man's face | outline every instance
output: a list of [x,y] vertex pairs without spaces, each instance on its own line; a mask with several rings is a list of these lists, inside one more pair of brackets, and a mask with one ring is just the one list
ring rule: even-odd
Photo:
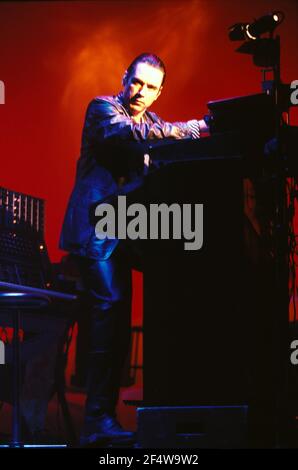
[[123,93],[124,103],[131,116],[136,118],[141,116],[152,104],[159,96],[162,90],[163,72],[157,68],[152,66],[149,64],[140,62],[136,66],[133,72],[128,76],[125,75],[123,81]]

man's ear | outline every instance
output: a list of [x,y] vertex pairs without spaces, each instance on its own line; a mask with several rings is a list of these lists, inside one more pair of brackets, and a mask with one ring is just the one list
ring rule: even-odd
[[122,81],[123,86],[125,86],[127,82],[128,76],[127,70],[126,70],[123,76]]
[[162,85],[159,89],[159,90],[155,99],[156,100],[160,95],[163,88],[163,87]]

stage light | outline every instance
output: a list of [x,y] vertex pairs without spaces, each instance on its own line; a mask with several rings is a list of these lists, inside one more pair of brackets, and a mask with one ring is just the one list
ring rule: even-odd
[[259,38],[262,34],[267,33],[273,33],[274,29],[284,20],[284,15],[282,11],[277,11],[263,16],[251,23],[237,23],[233,25],[229,28],[229,37],[231,41],[244,40],[246,39],[251,40],[255,40]]

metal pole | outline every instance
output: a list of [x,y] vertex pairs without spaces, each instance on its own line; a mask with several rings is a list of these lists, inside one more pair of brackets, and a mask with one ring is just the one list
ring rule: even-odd
[[20,323],[20,314],[21,314],[19,309],[13,309],[13,338],[12,342],[13,350],[13,407],[12,430],[12,440],[10,444],[11,447],[21,447],[21,432],[20,427],[21,421],[20,398],[20,388],[21,382],[20,378],[21,373],[20,350],[20,341],[19,337]]

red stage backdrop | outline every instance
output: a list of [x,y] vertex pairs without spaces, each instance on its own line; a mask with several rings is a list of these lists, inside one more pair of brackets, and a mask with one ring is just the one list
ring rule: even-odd
[[[167,67],[167,78],[163,92],[153,109],[167,120],[199,118],[205,113],[208,100],[252,93],[260,91],[261,71],[252,64],[252,57],[234,52],[238,44],[228,40],[228,27],[236,22],[249,21],[273,10],[282,10],[285,14],[285,21],[278,29],[281,39],[282,78],[286,83],[298,78],[298,0],[246,0],[238,3],[233,0],[126,1],[0,2],[0,80],[5,84],[5,104],[0,106],[0,142],[1,168],[0,185],[46,199],[46,239],[52,261],[58,261],[62,254],[58,248],[58,238],[68,197],[73,184],[76,163],[80,150],[81,133],[86,106],[92,97],[103,94],[113,94],[119,91],[123,72],[134,56],[145,51],[151,51],[161,56]],[[298,124],[297,107],[293,113],[292,123]]]

